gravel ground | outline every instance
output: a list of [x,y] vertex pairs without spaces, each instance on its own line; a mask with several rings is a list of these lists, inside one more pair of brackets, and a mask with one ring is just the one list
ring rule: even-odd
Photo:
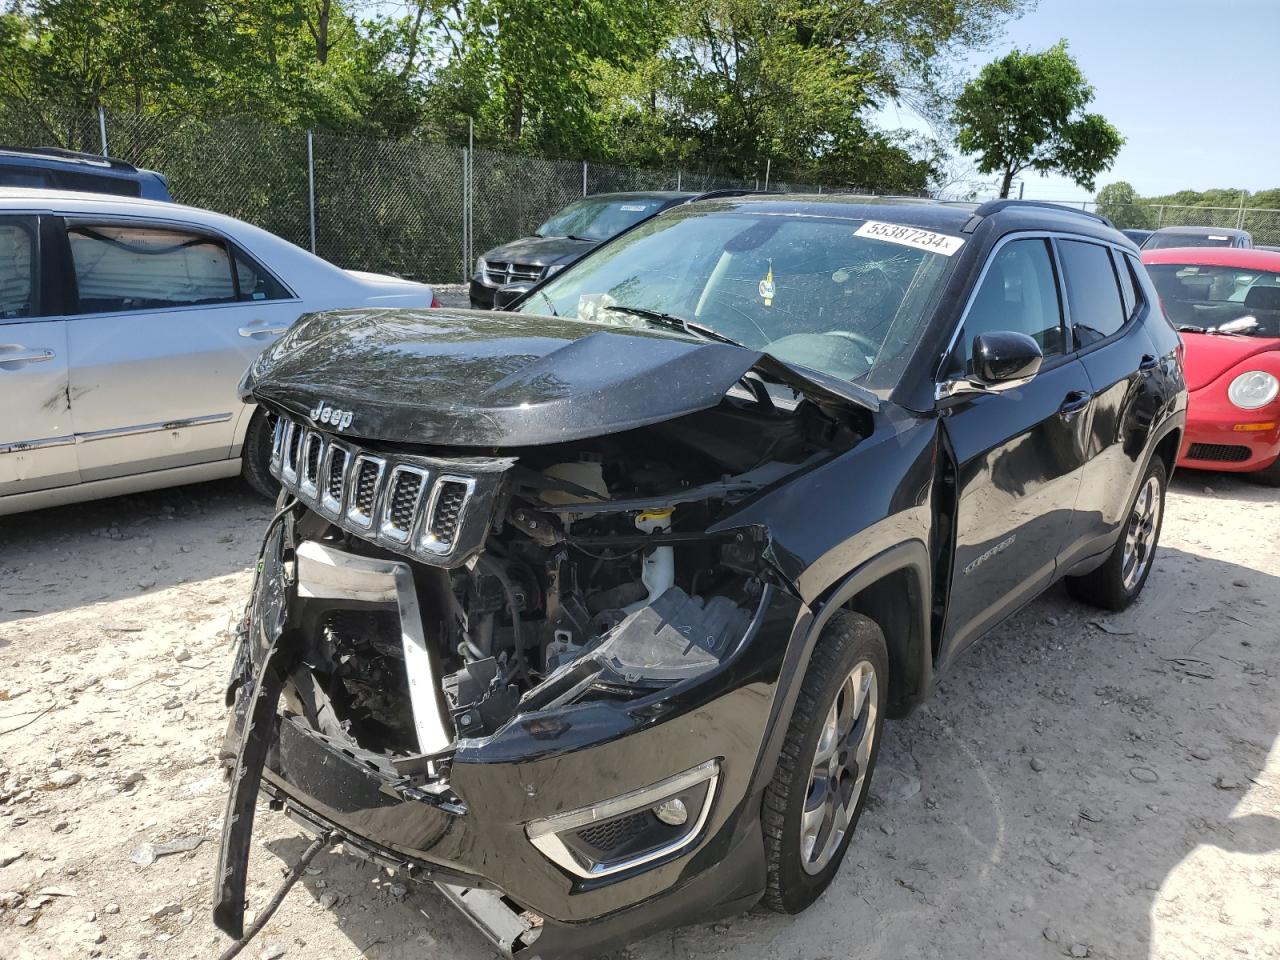
[[[1182,474],[1174,483],[1158,564],[1140,603],[1121,615],[1099,615],[1053,590],[969,652],[916,716],[888,726],[873,797],[836,883],[809,912],[791,919],[756,911],[722,924],[690,926],[641,941],[617,955],[635,960],[721,955],[750,960],[773,958],[1204,958],[1280,956],[1280,705],[1275,678],[1280,671],[1280,506],[1275,492],[1222,476]],[[0,519],[0,958],[205,958],[224,947],[208,912],[224,788],[214,757],[225,724],[221,690],[231,662],[226,630],[241,610],[267,506],[229,481]],[[434,893],[337,852],[320,856],[246,957],[487,960],[486,943]],[[281,814],[262,813],[251,867],[250,906],[262,904],[307,841]]]

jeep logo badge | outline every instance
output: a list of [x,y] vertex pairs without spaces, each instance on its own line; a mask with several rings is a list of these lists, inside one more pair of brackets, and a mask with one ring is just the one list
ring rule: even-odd
[[351,424],[353,417],[353,411],[337,409],[321,401],[309,413],[310,419],[318,423],[327,424],[338,430],[344,430]]

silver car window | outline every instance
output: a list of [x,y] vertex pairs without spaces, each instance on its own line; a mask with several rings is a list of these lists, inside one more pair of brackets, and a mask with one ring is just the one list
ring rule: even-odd
[[0,319],[10,319],[30,316],[33,310],[34,292],[34,243],[31,231],[24,224],[0,222]]
[[78,289],[81,313],[100,313],[232,302],[237,299],[230,261],[225,243],[219,238],[175,229],[100,224],[76,224],[67,230]]

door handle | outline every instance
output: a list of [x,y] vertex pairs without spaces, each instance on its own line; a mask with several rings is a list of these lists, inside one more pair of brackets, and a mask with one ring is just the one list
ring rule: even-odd
[[9,364],[22,364],[48,361],[57,356],[53,350],[41,348],[37,349],[25,349],[18,345],[14,345],[11,349],[17,351],[12,353],[0,352],[0,369],[7,369]]
[[1058,412],[1061,417],[1068,420],[1086,409],[1089,405],[1092,398],[1088,392],[1080,391],[1074,391],[1066,395],[1060,407]]
[[288,325],[284,326],[247,326],[238,328],[238,334],[242,337],[248,338],[260,335],[277,335],[282,334],[287,331]]
[[1138,367],[1139,371],[1150,371],[1157,367],[1159,362],[1158,358],[1150,354],[1144,354],[1141,359]]

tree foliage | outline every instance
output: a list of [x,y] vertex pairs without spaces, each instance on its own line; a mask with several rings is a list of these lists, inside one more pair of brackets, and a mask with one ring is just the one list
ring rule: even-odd
[[700,164],[741,176],[761,175],[766,162],[820,180],[901,192],[923,190],[938,172],[944,150],[935,140],[874,128],[870,113],[893,98],[940,116],[960,54],[989,41],[1007,17],[1018,15],[1029,0],[578,0],[566,5],[534,0],[409,0],[391,16],[353,0],[10,0],[0,19],[0,110],[22,109],[56,136],[55,111],[69,106],[89,112],[101,105],[141,117],[236,116],[336,132],[462,140],[473,133],[477,144],[639,164]]
[[1065,40],[1042,52],[1014,51],[984,66],[957,98],[954,113],[958,145],[963,152],[978,155],[978,170],[985,174],[1000,173],[1002,177],[1000,196],[1007,197],[1014,176],[1028,169],[1065,174],[1086,189],[1092,189],[1097,175],[1111,166],[1124,140],[1115,127],[1099,114],[1083,112],[1095,95],[1073,58],[1068,54]]
[[1140,199],[1134,187],[1126,181],[1119,181],[1101,188],[1096,196],[1097,212],[1111,219],[1119,229],[1154,229],[1156,225],[1156,218],[1150,209],[1139,203]]

